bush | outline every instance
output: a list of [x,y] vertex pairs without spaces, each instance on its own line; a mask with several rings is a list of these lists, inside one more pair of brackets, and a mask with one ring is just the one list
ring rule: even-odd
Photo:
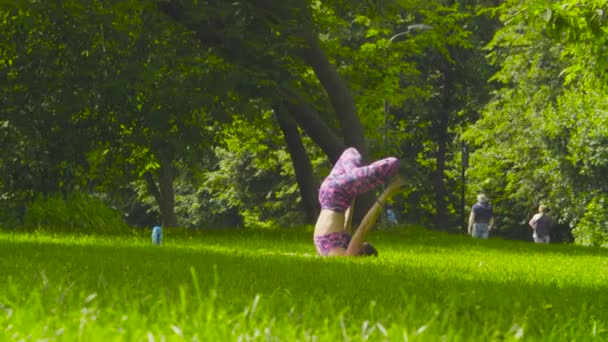
[[25,205],[28,201],[23,198],[11,193],[0,194],[0,229],[13,229],[18,226],[22,225],[22,220],[25,210]]
[[585,214],[577,226],[572,232],[576,244],[587,246],[595,246],[608,247],[608,198],[605,194],[594,198],[588,203]]
[[117,211],[111,208],[103,201],[90,195],[76,193],[70,195],[65,199],[58,195],[47,197],[41,197],[36,200],[27,206],[24,218],[24,225],[26,229],[41,229],[56,232],[81,233],[92,234],[123,234],[129,231],[129,227],[123,220],[121,214]]

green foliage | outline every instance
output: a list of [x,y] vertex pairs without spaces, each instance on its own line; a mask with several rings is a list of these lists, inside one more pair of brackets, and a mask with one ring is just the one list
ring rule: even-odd
[[576,243],[585,246],[595,246],[608,247],[608,196],[604,194],[593,198],[588,204],[584,215],[576,227],[572,232]]
[[21,225],[23,214],[25,210],[25,206],[26,200],[13,195],[9,193],[4,193],[0,199],[0,229],[12,229]]
[[608,22],[607,18],[608,4],[604,1],[595,0],[582,2],[569,0],[564,0],[548,4],[541,16],[546,34],[557,42],[564,43],[565,48],[564,55],[573,59],[573,63],[564,71],[567,83],[588,77],[600,77],[606,81],[605,70],[608,65],[607,54],[605,47],[608,37]]
[[124,234],[130,231],[129,227],[123,221],[121,213],[110,207],[103,200],[91,196],[79,193],[74,193],[64,198],[58,195],[44,197],[40,197],[27,206],[23,221],[23,225],[24,229],[28,230],[32,229],[53,232],[93,234]]
[[[466,132],[465,138],[473,147],[470,169],[467,174],[472,184],[469,196],[473,197],[475,191],[486,191],[493,195],[501,221],[511,228],[524,225],[538,203],[542,200],[551,206],[558,221],[580,232],[576,243],[590,243],[584,232],[604,229],[590,218],[589,208],[596,208],[607,188],[601,179],[608,168],[605,145],[606,125],[607,91],[603,77],[594,71],[594,63],[589,62],[600,55],[588,48],[597,32],[584,32],[585,18],[580,21],[581,27],[572,29],[577,14],[566,20],[562,11],[570,6],[567,1],[550,4],[532,0],[520,2],[505,2],[498,8],[499,18],[506,24],[496,34],[487,47],[490,60],[501,69],[491,79],[502,84],[484,110],[482,118]],[[587,11],[591,3],[577,7],[577,11]],[[580,231],[577,224],[583,225]]]
[[0,162],[0,172],[3,176],[0,180],[0,227],[13,227],[19,225],[22,219],[25,204],[32,199],[36,181],[30,173],[24,172],[24,168],[31,168],[34,172],[38,170],[40,166],[40,162],[35,161],[35,150],[18,128],[13,125],[8,120],[0,122]]
[[[258,118],[246,120],[235,117],[232,125],[226,125],[223,132],[217,138],[221,145],[214,149],[217,164],[213,169],[203,173],[204,181],[200,190],[210,202],[210,209],[216,213],[237,212],[246,227],[255,226],[259,227],[296,226],[305,223],[304,213],[299,207],[301,201],[290,156],[283,148],[283,136],[273,124],[273,111],[265,111]],[[311,144],[310,140],[304,143]]]
[[[355,104],[343,103],[340,109],[329,103],[327,89],[304,56],[308,38],[321,46],[320,61],[346,81],[345,102],[354,99],[372,157],[395,155],[420,163],[429,177],[422,187],[405,191],[406,203],[395,203],[409,219],[421,221],[445,214],[454,218],[460,195],[460,135],[480,114],[484,117],[463,135],[472,151],[467,187],[469,200],[478,191],[487,191],[493,198],[503,227],[521,226],[540,200],[548,202],[563,225],[584,224],[589,204],[599,201],[608,188],[601,180],[608,171],[606,81],[606,5],[603,1],[506,1],[491,10],[504,25],[487,46],[488,59],[499,71],[486,83],[490,69],[479,48],[493,35],[497,21],[473,13],[490,2],[393,1],[265,1],[243,2],[217,1],[5,1],[0,6],[0,72],[5,82],[0,83],[0,175],[0,225],[19,225],[26,204],[37,196],[77,191],[106,194],[125,211],[134,204],[159,212],[160,190],[175,190],[178,224],[185,227],[298,225],[303,219],[292,164],[270,109],[289,90],[299,94],[315,112],[316,119],[346,137],[351,123],[338,121],[340,110]],[[316,174],[321,178],[328,167],[315,144],[303,137]],[[177,20],[163,10],[165,5],[183,6],[185,20]],[[407,31],[412,24],[431,24],[431,31]],[[485,106],[491,86],[499,87],[490,103]]]

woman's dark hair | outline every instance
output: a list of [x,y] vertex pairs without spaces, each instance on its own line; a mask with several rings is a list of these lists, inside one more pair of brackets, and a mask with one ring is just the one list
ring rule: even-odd
[[377,251],[373,245],[367,242],[364,242],[359,253],[360,256],[378,256],[378,252]]

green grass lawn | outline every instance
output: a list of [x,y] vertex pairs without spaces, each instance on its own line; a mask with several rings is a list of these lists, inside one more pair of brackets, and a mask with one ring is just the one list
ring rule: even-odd
[[384,341],[460,341],[529,340],[567,341],[608,340],[608,250],[562,245],[544,245],[495,239],[484,241],[418,229],[373,232],[371,239],[381,254],[378,258],[320,258],[315,256],[310,229],[255,232],[253,231],[217,231],[196,233],[190,236],[165,230],[165,243],[161,246],[152,245],[148,235],[117,237],[80,237],[0,232],[0,340],[115,341],[164,341],[183,340],[216,341]]

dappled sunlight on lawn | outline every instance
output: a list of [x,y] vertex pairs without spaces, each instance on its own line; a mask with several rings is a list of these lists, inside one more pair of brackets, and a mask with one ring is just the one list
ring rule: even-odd
[[[0,278],[0,328],[18,331],[38,331],[44,337],[44,327],[30,322],[51,322],[59,328],[67,324],[66,332],[77,328],[85,305],[87,314],[101,319],[88,321],[89,333],[108,336],[118,322],[126,328],[173,333],[178,329],[184,335],[202,330],[195,323],[212,327],[217,340],[231,340],[231,330],[253,336],[259,327],[270,327],[287,340],[301,339],[305,331],[315,331],[330,340],[341,339],[343,332],[358,340],[366,336],[403,338],[405,334],[435,341],[448,332],[462,341],[483,336],[490,341],[495,334],[540,336],[532,317],[539,316],[543,326],[561,326],[550,336],[571,339],[590,332],[588,322],[604,330],[608,316],[599,304],[608,301],[607,262],[603,251],[578,255],[568,253],[569,246],[545,246],[544,250],[557,249],[559,253],[546,253],[537,246],[504,241],[473,241],[466,237],[427,231],[396,233],[375,232],[371,239],[380,252],[379,257],[355,258],[329,258],[316,256],[309,231],[256,232],[210,232],[172,236],[170,231],[163,245],[153,245],[148,234],[123,238],[29,235],[0,233],[0,265],[5,273]],[[65,312],[63,316],[48,316],[46,312]],[[10,318],[1,315],[6,309],[13,310]],[[575,317],[574,321],[563,322],[562,317]],[[222,316],[223,320],[210,320],[215,315]]]

